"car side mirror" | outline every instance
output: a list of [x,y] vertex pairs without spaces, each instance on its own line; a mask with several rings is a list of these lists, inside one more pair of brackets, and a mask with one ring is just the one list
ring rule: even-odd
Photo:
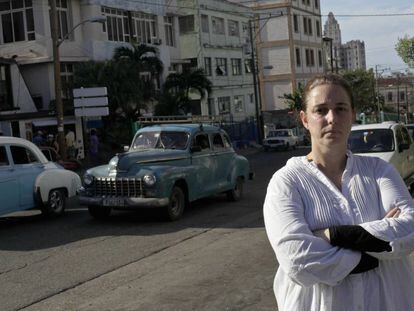
[[402,144],[399,144],[398,149],[399,152],[401,152],[405,150],[409,149],[409,144],[404,143],[400,143]]
[[124,152],[130,151],[129,150],[129,146],[123,146],[123,148]]
[[190,149],[190,150],[192,153],[197,152],[203,151],[202,150],[201,146],[195,145],[197,146],[192,146]]

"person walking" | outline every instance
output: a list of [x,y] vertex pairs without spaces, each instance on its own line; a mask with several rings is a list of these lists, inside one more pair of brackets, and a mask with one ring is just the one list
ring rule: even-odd
[[75,159],[76,157],[75,139],[75,135],[73,131],[72,130],[68,130],[66,136],[65,134],[65,139],[67,150],[68,158],[71,159]]
[[99,140],[95,129],[91,129],[90,133],[89,150],[90,162],[91,166],[94,166],[99,164],[98,158],[99,146]]
[[58,155],[59,153],[59,145],[54,135],[52,134],[48,134],[46,144],[46,146],[53,148],[56,152]]
[[303,125],[311,134],[311,150],[308,156],[290,158],[285,166],[276,172],[269,183],[263,209],[266,232],[276,255],[279,265],[274,282],[274,290],[279,311],[310,310],[328,311],[333,310],[412,310],[414,305],[412,290],[414,286],[414,271],[409,255],[414,249],[414,202],[398,172],[392,165],[378,158],[353,155],[346,147],[355,114],[352,89],[342,77],[332,74],[315,76],[307,84],[303,92],[303,106],[300,115]]

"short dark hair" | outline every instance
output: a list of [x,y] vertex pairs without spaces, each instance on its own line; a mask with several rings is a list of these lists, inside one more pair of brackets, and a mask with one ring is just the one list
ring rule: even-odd
[[329,73],[327,74],[323,74],[314,76],[311,80],[308,81],[302,93],[302,110],[306,112],[308,97],[311,91],[316,87],[322,85],[336,85],[342,87],[348,95],[351,103],[351,107],[354,108],[354,98],[353,93],[351,87],[347,81],[341,76],[336,74]]

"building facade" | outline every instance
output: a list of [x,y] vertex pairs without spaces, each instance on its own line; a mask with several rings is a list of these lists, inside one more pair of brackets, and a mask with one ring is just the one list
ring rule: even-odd
[[330,71],[336,71],[336,72],[349,70],[362,69],[366,70],[366,64],[365,45],[364,41],[356,40],[352,40],[343,44],[342,43],[340,26],[335,18],[333,13],[329,12],[327,19],[324,26],[324,36],[332,40],[332,43],[330,47],[333,51],[327,51],[327,58],[331,58],[332,54],[332,61],[328,61]]
[[253,80],[251,66],[251,56],[249,46],[248,20],[250,16],[248,8],[227,1],[211,0],[189,0],[185,1],[177,0],[178,6],[184,8],[179,12],[183,15],[179,17],[180,33],[181,58],[187,61],[190,67],[204,69],[206,75],[212,83],[212,93],[204,100],[200,104],[199,114],[206,115],[219,115],[228,121],[241,121],[255,116],[255,102],[253,96]]
[[[62,95],[64,99],[70,97],[72,91],[67,88],[71,83],[74,68],[76,63],[92,60],[101,61],[112,58],[114,50],[120,46],[127,46],[132,42],[147,44],[158,48],[158,56],[164,64],[165,70],[161,79],[166,77],[170,68],[181,62],[179,45],[177,4],[175,0],[155,0],[148,2],[104,0],[56,0],[59,25],[59,39],[65,38],[60,45],[61,78],[64,89]],[[52,107],[55,98],[53,57],[50,18],[50,9],[48,0],[30,0],[22,1],[8,0],[1,2],[0,11],[0,57],[13,60],[17,64],[28,91],[29,96],[37,111],[47,111]],[[46,120],[27,119],[18,121],[26,125],[31,122],[34,127],[49,126],[56,126],[56,119],[52,117]],[[64,123],[75,129],[77,137],[82,138],[82,128],[80,119],[73,116],[67,116]],[[15,101],[8,111],[3,109],[2,115],[11,114],[17,114],[21,108],[20,101]],[[84,22],[102,16],[106,16],[106,24]],[[69,99],[64,105],[73,105]],[[12,133],[24,137],[22,133]]]

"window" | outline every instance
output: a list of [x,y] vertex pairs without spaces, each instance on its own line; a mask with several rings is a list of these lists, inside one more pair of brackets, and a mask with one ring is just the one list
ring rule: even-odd
[[306,66],[309,67],[314,66],[315,64],[314,54],[314,50],[312,49],[305,49]]
[[216,58],[216,75],[219,76],[227,76],[227,59],[225,58]]
[[13,101],[11,85],[10,69],[10,65],[0,65],[0,111],[5,110],[9,110],[13,109]]
[[183,16],[179,17],[179,26],[180,34],[184,34],[186,33],[193,32],[194,30],[194,15],[186,15],[188,16]]
[[7,156],[6,149],[4,146],[0,146],[0,167],[3,166],[7,166],[9,165],[9,161]]
[[204,60],[204,71],[207,76],[211,76],[212,74],[212,65],[211,58],[209,57],[205,57]]
[[245,72],[247,73],[251,73],[252,71],[252,60],[250,59],[245,59],[244,62],[245,68]]
[[32,3],[32,0],[8,0],[6,1],[4,0],[0,2],[0,6],[1,34],[0,43],[8,43],[22,41],[26,41],[35,40],[35,34]]
[[72,98],[73,76],[74,78],[74,65],[71,63],[61,63],[61,70],[62,90],[62,97],[66,99]]
[[238,21],[230,20],[228,20],[228,35],[230,36],[234,36],[239,37],[240,33],[239,32],[239,25]]
[[404,92],[400,92],[400,101],[405,101],[405,93]]
[[225,34],[224,29],[224,19],[216,17],[212,17],[212,30],[213,34]]
[[308,34],[308,26],[307,17],[303,17],[303,22],[304,34]]
[[301,65],[301,61],[300,52],[300,48],[296,48],[295,50],[296,58],[296,64],[299,68]]
[[175,46],[175,38],[174,21],[173,16],[165,16],[164,19],[165,39],[165,44],[168,46]]
[[215,149],[219,149],[224,148],[224,145],[222,137],[221,137],[220,133],[217,133],[213,135],[213,146]]
[[305,56],[306,66],[309,67],[310,65],[310,53],[309,49],[305,49]]
[[140,12],[131,12],[132,23],[132,31],[133,37],[138,43],[147,44],[153,44],[155,39],[158,39],[157,17],[156,15],[148,14]]
[[241,59],[231,59],[232,69],[232,74],[235,75],[240,75],[242,74]]
[[202,32],[207,33],[209,33],[209,23],[208,16],[206,15],[201,15],[201,24]]
[[219,97],[217,98],[218,104],[219,113],[221,114],[226,113],[230,113],[230,97],[228,96],[224,96],[226,97]]
[[319,0],[314,0],[314,5],[317,10],[319,7]]
[[293,14],[293,18],[294,30],[296,33],[299,32],[298,17],[296,14]]
[[59,39],[61,39],[65,37],[68,33],[68,27],[69,29],[68,22],[68,15],[69,17],[68,10],[68,5],[67,0],[56,0],[56,5],[58,21],[58,33]]
[[316,20],[316,31],[317,37],[321,37],[321,31],[320,24],[319,20]]
[[312,19],[310,18],[308,18],[308,35],[312,35],[313,34],[312,27]]
[[315,61],[314,50],[312,49],[310,49],[310,63],[312,67],[315,66]]
[[31,163],[38,162],[38,160],[36,156],[28,149],[24,147],[18,146],[10,146],[10,149],[12,156],[14,164],[18,165],[19,164],[27,164]]
[[393,96],[392,92],[388,92],[387,95],[387,101],[392,102],[393,98]]
[[109,41],[122,42],[130,42],[130,33],[129,26],[128,15],[127,11],[117,9],[113,9],[108,7],[102,7],[101,11],[105,15],[107,19],[106,24],[106,30]]
[[210,143],[207,134],[197,134],[194,139],[193,142],[193,146],[197,146],[201,147],[202,150],[206,150],[210,149]]
[[243,95],[237,95],[239,96],[234,96],[234,111],[237,112],[244,112],[244,99]]
[[318,61],[319,67],[322,67],[323,63],[322,56],[322,51],[320,50],[318,50]]

